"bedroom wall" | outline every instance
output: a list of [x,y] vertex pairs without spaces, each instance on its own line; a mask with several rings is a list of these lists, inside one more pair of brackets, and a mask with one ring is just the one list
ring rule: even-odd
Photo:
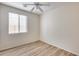
[[71,52],[75,54],[79,55],[79,6],[61,6],[61,7],[54,9],[52,9],[46,12],[41,16],[40,27],[41,31],[40,36],[42,41],[46,42],[52,45],[54,45],[58,47]]
[[[40,35],[40,31],[39,33],[40,29],[39,31],[40,23],[39,16],[35,14],[25,11],[21,10],[11,7],[0,4],[0,50],[1,50],[13,47],[17,46],[28,43],[33,42],[39,40]],[[28,32],[27,33],[23,33],[12,35],[8,34],[8,12],[12,12],[22,14],[27,16],[28,18]]]

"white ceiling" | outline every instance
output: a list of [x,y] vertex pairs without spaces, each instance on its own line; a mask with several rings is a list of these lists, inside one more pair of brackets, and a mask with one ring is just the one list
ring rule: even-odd
[[[39,2],[42,4],[50,4],[50,6],[41,6],[41,7],[44,11],[45,12],[51,9],[54,9],[61,6],[79,6],[79,3],[77,2]],[[29,10],[31,10],[33,6],[22,7],[24,6],[22,4],[26,3],[27,4],[28,3],[29,4],[34,2],[2,2],[2,4],[3,4],[14,7],[27,11],[32,12]],[[40,14],[44,13],[39,11],[39,10],[34,10],[33,13]]]

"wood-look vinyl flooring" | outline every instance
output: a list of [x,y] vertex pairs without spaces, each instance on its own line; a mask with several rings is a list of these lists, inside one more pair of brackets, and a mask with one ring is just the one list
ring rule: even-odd
[[5,50],[0,52],[0,56],[76,56],[76,55],[64,50],[51,45],[45,43],[41,41],[37,41],[35,42],[34,42],[20,46],[13,48]]

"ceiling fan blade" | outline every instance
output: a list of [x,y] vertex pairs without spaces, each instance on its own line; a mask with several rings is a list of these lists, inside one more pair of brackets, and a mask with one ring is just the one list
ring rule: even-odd
[[50,6],[50,4],[39,4],[39,6]]
[[34,6],[36,4],[23,4],[24,7],[30,6]]
[[34,4],[24,4],[27,5],[36,5]]
[[32,12],[34,10],[34,6],[31,10]]
[[43,11],[43,9],[39,7],[39,9],[42,13]]

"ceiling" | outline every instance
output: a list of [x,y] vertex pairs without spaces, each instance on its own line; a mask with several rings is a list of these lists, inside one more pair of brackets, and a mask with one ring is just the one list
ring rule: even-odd
[[[40,12],[40,10],[36,9],[31,13],[34,13],[39,14],[39,15],[51,9],[54,9],[61,6],[79,6],[79,3],[77,2],[39,2],[42,4],[49,4],[49,6],[41,6],[41,8],[42,8],[44,12]],[[14,7],[27,11],[32,12],[29,10],[31,10],[33,6],[31,6],[23,7],[23,5],[21,5],[26,3],[27,4],[33,4],[33,2],[0,2],[3,4]]]

